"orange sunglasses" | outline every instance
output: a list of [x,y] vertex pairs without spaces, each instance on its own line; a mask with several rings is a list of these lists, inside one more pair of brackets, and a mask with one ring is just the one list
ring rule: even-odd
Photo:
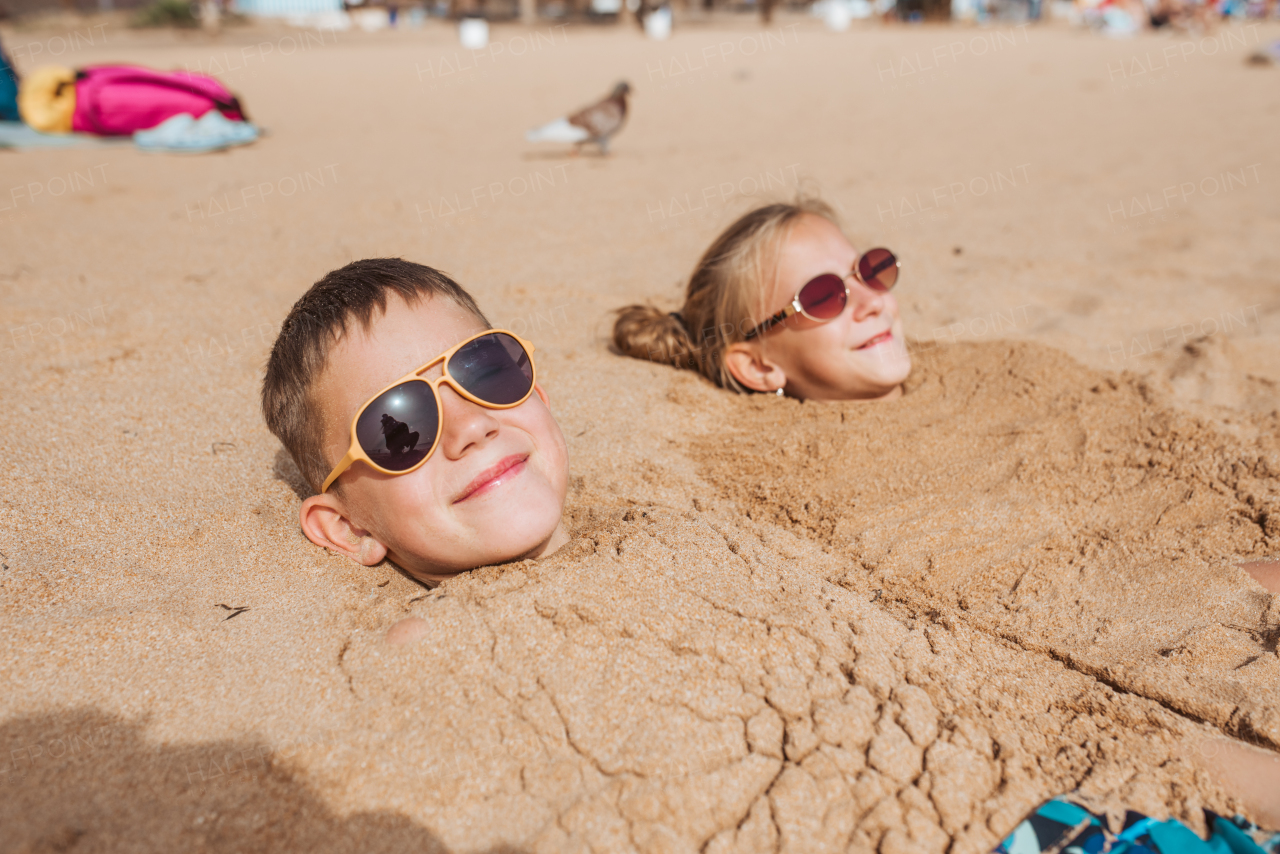
[[[364,462],[383,474],[402,475],[419,469],[437,448],[442,430],[442,404],[438,385],[445,383],[465,399],[489,409],[508,409],[521,405],[533,392],[537,374],[532,357],[533,345],[507,330],[486,330],[465,340],[383,389],[361,407],[351,422],[351,442],[346,454],[325,480],[320,493],[324,493],[340,475],[357,462]],[[420,377],[423,373],[443,361],[441,377],[431,380]]]

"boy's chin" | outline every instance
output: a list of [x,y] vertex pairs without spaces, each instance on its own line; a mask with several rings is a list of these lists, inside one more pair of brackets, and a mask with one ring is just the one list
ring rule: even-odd
[[557,503],[552,495],[543,495],[532,499],[518,513],[499,513],[486,520],[486,524],[476,530],[476,542],[485,543],[492,562],[504,562],[530,556],[551,538],[561,523],[563,498]]
[[549,527],[544,520],[526,520],[534,524],[521,525],[519,520],[514,520],[516,525],[507,524],[497,531],[477,532],[476,541],[484,543],[485,547],[470,554],[450,556],[448,563],[436,563],[429,557],[421,561],[406,561],[410,566],[397,562],[406,571],[421,581],[434,585],[457,575],[477,568],[507,563],[526,558],[540,556],[559,528],[560,520],[558,516]]

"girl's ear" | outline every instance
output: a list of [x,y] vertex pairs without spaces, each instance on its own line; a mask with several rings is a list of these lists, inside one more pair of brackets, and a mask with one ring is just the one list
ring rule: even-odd
[[786,386],[786,373],[780,366],[763,356],[757,348],[746,342],[738,342],[727,346],[724,356],[725,365],[732,376],[744,387],[758,392],[774,392]]
[[304,533],[313,543],[344,555],[364,566],[373,566],[381,562],[387,555],[387,547],[375,539],[371,533],[356,526],[347,517],[340,501],[330,493],[310,496],[302,504],[300,510],[300,525]]

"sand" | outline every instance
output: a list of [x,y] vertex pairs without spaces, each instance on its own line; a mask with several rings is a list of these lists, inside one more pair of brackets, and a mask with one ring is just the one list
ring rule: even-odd
[[[747,18],[690,23],[664,44],[611,28],[494,28],[501,54],[461,56],[450,31],[327,34],[308,44],[267,25],[209,36],[131,33],[112,23],[60,60],[73,64],[120,60],[218,71],[271,133],[253,148],[202,158],[145,156],[126,147],[0,155],[4,401],[0,414],[0,633],[0,848],[7,851],[831,851],[980,854],[1045,798],[1075,789],[1103,810],[1126,805],[1200,826],[1200,807],[1280,821],[1273,788],[1224,780],[1220,762],[1239,753],[1265,782],[1280,750],[1280,600],[1236,564],[1279,557],[1280,204],[1274,191],[1275,70],[1245,66],[1245,55],[1280,27],[1220,31],[1215,42],[1151,36],[1116,43],[1064,28],[863,28],[832,35],[807,18],[783,16],[766,34]],[[494,322],[529,336],[571,452],[571,543],[549,560],[479,570],[428,591],[386,565],[367,570],[314,548],[296,529],[297,471],[259,421],[256,398],[266,351],[287,308],[319,275],[354,258],[399,255],[446,269],[473,291]],[[905,259],[899,296],[917,367],[900,402],[871,407],[732,397],[689,375],[608,352],[609,309],[642,298],[673,308],[695,256],[724,224],[765,195],[807,188],[836,204],[857,244],[887,243]],[[633,117],[608,160],[524,144],[521,132],[603,94],[620,77],[634,84]],[[55,22],[41,29],[0,29],[6,45],[52,44],[76,27]]]

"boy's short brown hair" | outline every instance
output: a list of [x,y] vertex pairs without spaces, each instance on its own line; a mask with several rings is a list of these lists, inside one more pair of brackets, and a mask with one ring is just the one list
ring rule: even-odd
[[323,446],[323,425],[318,405],[311,397],[311,387],[325,368],[330,350],[346,334],[353,319],[368,331],[377,313],[385,312],[388,292],[397,294],[410,304],[432,296],[446,297],[491,327],[470,294],[448,276],[433,268],[396,258],[383,258],[355,261],[326,275],[312,286],[292,307],[271,350],[263,383],[262,408],[267,427],[282,442],[311,488],[317,491],[334,463],[326,458]]

